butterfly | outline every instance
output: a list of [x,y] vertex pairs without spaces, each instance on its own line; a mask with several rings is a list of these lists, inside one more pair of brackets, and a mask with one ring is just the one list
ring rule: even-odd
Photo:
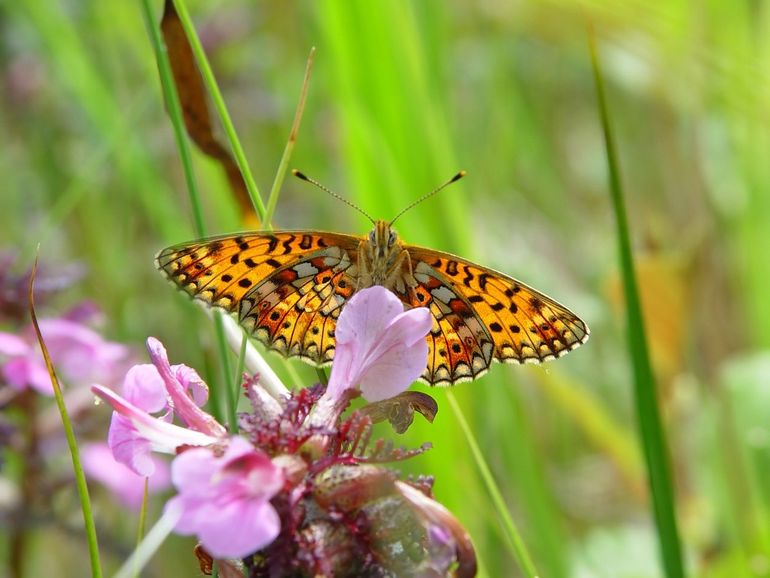
[[401,243],[392,226],[393,221],[374,220],[374,229],[365,237],[313,230],[253,232],[221,236],[175,245],[161,251],[156,258],[157,267],[176,285],[195,299],[237,315],[241,325],[258,340],[286,357],[297,357],[320,367],[331,363],[335,353],[335,325],[345,303],[360,289],[380,284],[395,293],[407,307],[428,307],[434,323],[426,338],[429,348],[428,362],[421,379],[431,385],[451,385],[477,378],[486,373],[493,360],[509,363],[540,363],[561,356],[585,342],[590,334],[587,325],[570,310],[538,291],[506,275],[448,253]]

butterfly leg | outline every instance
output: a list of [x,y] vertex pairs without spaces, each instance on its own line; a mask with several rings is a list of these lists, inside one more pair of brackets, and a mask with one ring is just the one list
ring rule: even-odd
[[415,288],[418,284],[413,274],[412,262],[411,261],[411,256],[407,250],[403,250],[402,255],[405,255],[406,267],[407,272],[404,277],[405,281],[406,289],[408,292],[410,300],[414,303],[417,299]]
[[386,270],[382,285],[400,295],[407,295],[410,299],[416,296],[414,289],[417,283],[412,273],[412,267],[411,258],[409,252],[404,249],[399,253],[391,267]]
[[358,245],[357,256],[358,273],[356,276],[356,291],[374,285],[370,260],[367,256],[366,251],[366,244],[362,242]]

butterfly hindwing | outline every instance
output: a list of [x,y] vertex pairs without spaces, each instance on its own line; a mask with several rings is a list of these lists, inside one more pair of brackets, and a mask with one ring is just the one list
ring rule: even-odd
[[420,306],[428,306],[433,318],[433,326],[427,337],[429,349],[427,368],[420,379],[432,385],[450,385],[475,379],[485,373],[492,361],[494,346],[492,339],[482,321],[464,296],[453,290],[451,281],[447,280],[439,271],[414,258],[411,248],[407,247],[414,268],[413,275],[418,284],[414,287],[406,289],[404,293],[399,295],[406,304],[413,307]]
[[[335,348],[334,335],[337,319],[345,302],[351,297],[356,284],[347,271],[355,267],[348,258],[331,265],[331,259],[322,257],[304,258],[284,268],[257,286],[244,297],[240,313],[240,323],[262,342],[286,356],[296,356],[315,364],[324,365],[332,360]],[[297,271],[307,272],[305,276],[298,276]]]

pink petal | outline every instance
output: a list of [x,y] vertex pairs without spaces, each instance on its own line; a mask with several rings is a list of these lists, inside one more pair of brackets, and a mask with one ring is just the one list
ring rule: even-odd
[[359,386],[363,396],[367,401],[372,402],[380,401],[391,398],[405,391],[425,370],[428,353],[428,344],[423,341],[410,348],[402,347],[389,353],[387,357],[382,359],[362,376]]
[[369,351],[376,345],[385,330],[397,315],[403,313],[404,307],[402,303],[393,293],[381,286],[375,286],[361,291],[353,296],[341,314],[335,332],[335,339],[338,344],[354,343],[359,351]]
[[341,314],[335,333],[337,348],[327,391],[332,398],[338,399],[346,389],[360,385],[362,392],[368,401],[380,401],[401,393],[424,371],[427,359],[428,349],[425,337],[432,326],[432,318],[428,308],[417,308],[404,312],[402,303],[396,296],[383,287],[377,286],[360,291],[352,298]]
[[266,502],[251,502],[243,500],[230,502],[222,507],[217,508],[216,515],[211,516],[207,524],[203,526],[197,534],[205,549],[216,558],[242,558],[267,546],[277,537],[280,531],[280,519],[273,506]]
[[173,484],[179,491],[189,494],[196,493],[204,495],[208,492],[211,479],[218,466],[218,460],[211,450],[204,448],[193,448],[185,451],[176,457],[172,463],[171,475]]
[[[175,449],[183,445],[206,446],[219,442],[220,438],[165,422],[154,417],[103,386],[92,386],[91,390],[97,395],[110,404],[116,412],[127,419],[130,424],[130,430],[136,435],[146,440],[150,443],[153,450],[169,453],[175,453]],[[131,441],[122,431],[117,440],[121,443],[127,443]],[[120,460],[125,464],[131,466],[126,461]]]
[[123,382],[122,394],[125,399],[136,406],[150,413],[159,412],[167,407],[167,397],[164,382],[153,364],[141,364],[131,367],[128,371]]
[[16,390],[21,391],[31,387],[43,395],[53,396],[53,388],[50,377],[46,367],[34,357],[18,357],[5,363],[2,368],[2,374],[5,381]]
[[[234,464],[241,464],[246,465],[240,470],[248,474],[249,483],[253,482],[263,493],[272,495],[282,487],[283,477],[279,469],[274,466],[268,456],[261,452],[245,439],[239,436],[235,436],[230,439],[224,454],[217,458],[209,448],[194,448],[183,452],[175,459],[172,465],[172,480],[174,484],[180,491],[196,493],[207,492],[210,485],[216,473],[225,470]],[[221,475],[216,482],[221,483]]]
[[30,348],[26,341],[16,335],[4,332],[0,332],[0,354],[8,356],[20,356],[25,355],[30,352]]
[[182,385],[185,390],[189,391],[195,404],[201,407],[208,401],[208,386],[194,369],[182,364],[171,366],[172,372],[176,378]]
[[188,395],[186,390],[174,374],[169,363],[166,351],[161,342],[151,336],[147,341],[147,347],[152,361],[165,383],[167,392],[172,400],[174,411],[191,429],[218,437],[224,437],[227,433],[224,427],[220,424],[210,415],[200,409]]
[[[115,460],[109,447],[103,443],[93,443],[82,446],[81,455],[84,469],[89,479],[97,480],[109,489],[117,498],[120,502],[132,509],[136,510],[140,508],[144,495],[145,477],[138,475],[123,464]],[[153,494],[170,487],[170,474],[168,464],[158,458],[153,457],[154,473],[148,479],[148,493]]]
[[430,312],[426,307],[422,307],[403,312],[394,317],[390,323],[382,330],[375,343],[368,351],[366,365],[371,365],[375,363],[395,347],[410,347],[419,342],[425,342],[425,337],[432,325],[432,317]]
[[114,460],[124,465],[137,475],[142,477],[150,476],[154,473],[155,465],[151,457],[152,446],[148,440],[141,436],[128,418],[114,411],[108,433],[108,445],[112,452]]

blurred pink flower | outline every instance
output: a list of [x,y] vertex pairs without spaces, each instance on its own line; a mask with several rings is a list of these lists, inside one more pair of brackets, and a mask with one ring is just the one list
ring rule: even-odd
[[0,332],[0,355],[9,359],[1,366],[0,371],[5,382],[16,390],[21,391],[31,387],[40,393],[47,395],[54,395],[49,375],[44,364],[35,351],[25,340],[13,334]]
[[195,534],[205,549],[216,558],[242,558],[270,544],[280,532],[280,520],[269,500],[282,489],[284,482],[283,470],[272,463],[268,456],[242,437],[232,437],[223,455],[219,456],[209,448],[195,448],[184,451],[172,463],[172,480],[179,493],[167,503],[167,507],[182,514],[174,530],[182,534]]
[[[144,493],[145,477],[137,474],[125,465],[115,460],[111,451],[106,443],[92,443],[82,446],[81,451],[83,467],[89,479],[96,480],[108,488],[118,499],[123,504],[133,510],[138,510],[141,506]],[[168,464],[160,458],[152,456],[154,471],[148,478],[148,494],[158,493],[170,487],[170,473]]]
[[432,318],[428,309],[424,307],[415,308],[405,312],[402,302],[392,293],[380,285],[358,291],[342,311],[335,330],[336,348],[327,393],[334,399],[340,399],[345,391],[359,386],[363,397],[371,402],[388,399],[406,390],[423,372],[427,364],[428,347],[425,338],[432,325]]
[[[44,319],[39,322],[41,331],[60,379],[69,384],[87,384],[93,382],[114,383],[124,368],[124,364],[128,356],[128,349],[123,345],[105,340],[96,332],[78,322],[67,319]],[[7,358],[0,369],[4,381],[19,391],[30,388],[46,395],[53,395],[52,387],[34,331],[29,326],[20,336],[0,332],[0,357]]]

